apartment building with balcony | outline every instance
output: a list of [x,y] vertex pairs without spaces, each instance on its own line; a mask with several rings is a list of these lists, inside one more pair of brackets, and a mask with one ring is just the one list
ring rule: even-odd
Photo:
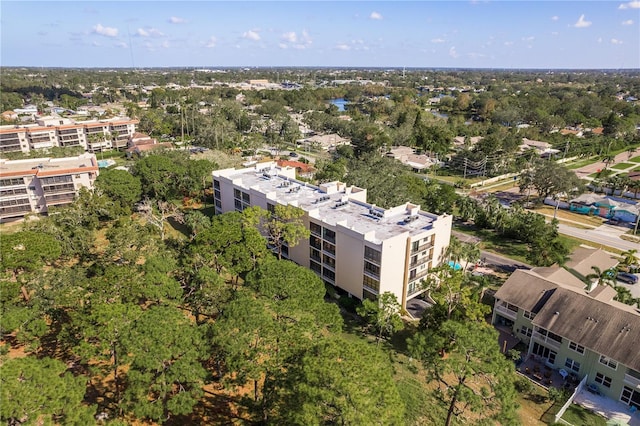
[[640,312],[634,307],[614,301],[617,292],[612,287],[599,285],[590,286],[591,291],[585,288],[585,284],[570,273],[559,268],[553,274],[549,274],[549,268],[542,268],[541,274],[534,270],[516,270],[496,293],[492,323],[499,327],[506,327],[527,346],[527,354],[534,355],[550,368],[564,370],[582,380],[587,375],[587,383],[596,386],[603,395],[640,409]]
[[94,154],[86,153],[76,157],[56,158],[44,158],[12,161],[0,159],[0,222],[6,222],[22,218],[29,213],[47,213],[50,207],[72,203],[81,187],[92,189],[98,173],[98,167],[96,158]]
[[283,248],[283,256],[314,271],[325,282],[358,299],[373,298],[386,291],[394,293],[404,308],[410,299],[422,294],[420,283],[430,269],[440,264],[450,240],[452,217],[448,215],[436,215],[420,210],[420,206],[408,202],[387,210],[366,202],[367,190],[337,182],[326,183],[315,186],[295,179],[295,167],[279,167],[274,163],[263,163],[251,168],[213,171],[215,209],[217,214],[232,211],[241,211],[250,206],[256,206],[272,211],[276,205],[294,205],[304,210],[303,222],[312,235],[295,246]]
[[103,120],[75,121],[67,118],[53,117],[42,117],[37,120],[36,124],[24,125],[12,125],[0,126],[0,154],[10,152],[20,152],[27,153],[33,150],[46,149],[54,147],[61,147],[78,146],[89,152],[98,152],[114,148],[126,148],[129,140],[136,131],[137,120],[131,120],[127,118],[118,118]]

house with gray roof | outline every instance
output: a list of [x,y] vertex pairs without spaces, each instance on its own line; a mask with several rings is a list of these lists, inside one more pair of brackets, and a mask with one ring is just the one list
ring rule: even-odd
[[496,293],[492,321],[494,325],[509,328],[527,347],[527,355],[533,355],[547,366],[582,379],[587,375],[587,383],[597,387],[603,395],[640,409],[640,310],[613,300],[616,295],[615,289],[600,285],[588,291],[587,286],[579,287],[574,280],[565,281],[562,273],[552,273],[546,268],[529,270],[516,270]]

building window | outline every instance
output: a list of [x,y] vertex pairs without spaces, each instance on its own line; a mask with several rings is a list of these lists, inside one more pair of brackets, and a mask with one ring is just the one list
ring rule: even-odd
[[601,355],[599,361],[600,363],[609,367],[615,370],[617,369],[617,362],[603,355]]
[[521,334],[527,337],[531,337],[532,335],[532,329],[522,325],[519,331],[520,333]]
[[365,261],[364,264],[364,271],[377,277],[379,277],[380,271],[380,267],[369,262]]
[[[627,386],[624,386],[622,392],[620,399],[623,402],[629,405],[632,403],[636,406],[637,406],[637,402],[638,400],[634,398],[634,393],[636,393],[633,389]],[[635,394],[636,398],[640,396],[639,394]]]
[[377,292],[379,292],[379,281],[364,274],[363,279],[363,286],[367,287]]
[[595,382],[600,384],[608,388],[612,387],[611,386],[612,380],[611,378],[600,373],[597,373],[595,377]]
[[323,261],[325,265],[335,269],[335,259],[325,254],[324,256],[323,254]]
[[381,257],[381,253],[380,251],[370,247],[366,246],[365,245],[364,252],[364,258],[371,261],[378,263],[380,263]]
[[580,369],[580,363],[571,359],[567,357],[565,363],[565,367],[578,373]]
[[321,261],[321,257],[320,252],[318,249],[311,247],[310,250],[310,258],[319,262]]
[[378,297],[377,295],[371,292],[366,289],[363,289],[363,299],[367,299],[375,301]]
[[309,240],[310,246],[319,250],[323,249],[322,248],[322,243],[321,239],[315,236],[311,235]]
[[312,222],[310,222],[310,230],[312,234],[320,236],[321,234],[322,236],[322,226],[316,223]]
[[220,182],[218,180],[215,180],[213,181],[214,189],[220,190]]
[[322,273],[323,277],[327,278],[332,281],[335,281],[335,272],[327,268],[323,268],[323,269]]
[[239,199],[243,198],[242,197],[242,194],[240,190],[238,189],[234,189],[234,198]]
[[310,269],[318,273],[320,273],[322,269],[320,264],[313,261],[310,261]]
[[528,319],[533,320],[535,318],[536,314],[528,311],[523,311],[523,317]]
[[267,211],[273,215],[275,215],[275,205],[270,203],[267,203]]
[[234,206],[236,211],[240,211],[240,213],[243,209],[241,201],[237,199],[235,199],[234,202]]
[[329,229],[325,228],[323,230],[323,239],[328,241],[332,243],[335,243],[335,232]]
[[582,346],[572,341],[569,344],[569,349],[581,354],[584,354],[585,350],[586,349]]
[[327,242],[323,242],[323,250],[333,255],[335,255],[335,245],[332,244]]

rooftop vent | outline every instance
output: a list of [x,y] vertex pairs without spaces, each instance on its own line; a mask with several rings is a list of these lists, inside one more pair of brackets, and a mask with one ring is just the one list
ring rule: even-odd
[[377,210],[372,208],[372,209],[369,210],[369,214],[376,217],[381,218],[384,216],[384,212]]
[[314,202],[316,204],[326,201],[330,199],[330,196],[326,195],[324,196],[322,196],[316,199]]
[[416,215],[413,215],[406,217],[404,220],[405,223],[410,223],[418,219],[418,216]]
[[335,208],[338,208],[346,205],[349,204],[349,201],[341,201],[336,203]]

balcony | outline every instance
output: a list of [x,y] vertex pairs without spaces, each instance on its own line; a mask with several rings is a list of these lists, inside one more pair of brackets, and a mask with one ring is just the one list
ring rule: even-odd
[[429,242],[421,245],[416,248],[412,249],[411,253],[416,253],[424,251],[433,247],[433,243]]
[[62,185],[43,186],[43,191],[46,197],[47,196],[51,194],[70,193],[74,193],[75,195],[75,188],[74,184],[64,184]]
[[514,310],[509,309],[506,307],[499,304],[498,303],[495,307],[495,312],[506,318],[513,320],[516,320],[517,316],[517,312],[512,311]]
[[410,262],[409,267],[409,269],[413,269],[417,267],[430,261],[432,259],[428,256],[425,256],[420,259],[419,259],[415,262]]
[[425,269],[425,270],[419,273],[412,277],[410,276],[408,281],[411,282],[413,282],[419,280],[428,275],[430,271],[427,269]]
[[635,376],[629,374],[625,374],[624,377],[624,383],[629,385],[635,388],[640,388],[640,378],[634,377]]
[[561,343],[556,340],[553,339],[548,336],[546,336],[537,331],[534,331],[532,335],[534,339],[538,340],[540,343],[544,343],[550,348],[556,349],[556,350],[560,349]]

